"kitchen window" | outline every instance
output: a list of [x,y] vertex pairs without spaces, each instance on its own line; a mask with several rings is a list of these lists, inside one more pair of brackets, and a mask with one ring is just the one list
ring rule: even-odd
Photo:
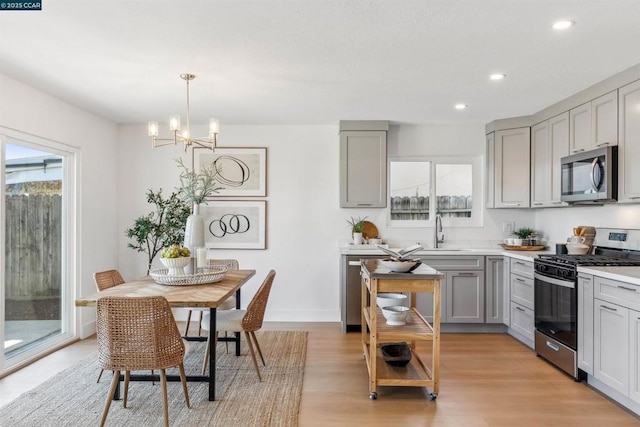
[[411,158],[391,158],[389,166],[389,196],[388,221],[390,226],[423,227],[432,225],[436,214],[440,215],[448,226],[468,227],[482,225],[482,212],[480,208],[479,195],[481,191],[481,159],[477,157],[413,157]]

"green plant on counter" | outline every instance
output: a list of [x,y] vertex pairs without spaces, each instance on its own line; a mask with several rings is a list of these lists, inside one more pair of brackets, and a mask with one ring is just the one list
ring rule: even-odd
[[518,238],[525,239],[529,238],[532,234],[535,234],[535,230],[534,230],[530,228],[524,227],[522,228],[516,229],[513,233],[513,235],[517,236]]
[[346,220],[351,226],[353,232],[356,233],[362,233],[364,226],[364,220],[368,217],[360,218],[360,216],[357,220],[352,217],[350,220]]

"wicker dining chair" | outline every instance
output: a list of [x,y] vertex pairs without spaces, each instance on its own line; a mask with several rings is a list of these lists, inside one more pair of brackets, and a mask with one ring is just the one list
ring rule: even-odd
[[[239,262],[234,259],[208,259],[208,267],[212,268],[221,266],[226,267],[230,270],[239,270]],[[198,325],[198,336],[200,336],[202,328],[201,327],[203,315],[204,313],[210,310],[206,308],[189,308],[185,329],[184,336],[188,336],[188,334],[192,312],[196,311],[199,312]],[[217,308],[219,310],[227,310],[236,308],[236,300],[235,295],[227,299],[222,305]],[[228,352],[228,345],[227,350]]]
[[[253,346],[254,343],[263,365],[266,366],[260,347],[254,331],[261,329],[271,288],[276,274],[275,270],[270,270],[262,284],[245,310],[234,310],[218,311],[216,317],[216,331],[213,332],[214,340],[214,347],[217,343],[218,337],[218,331],[225,331],[244,332],[246,337],[253,363],[260,382],[261,378],[260,370],[256,358]],[[209,356],[209,343],[212,333],[210,332],[207,344],[203,366],[203,376],[205,374]],[[207,312],[203,318],[202,323],[202,328],[209,331],[210,329],[210,316]]]
[[127,406],[128,389],[131,371],[160,369],[165,426],[169,426],[168,417],[167,383],[166,368],[178,366],[187,408],[190,404],[183,362],[186,350],[168,302],[163,296],[137,297],[115,297],[111,296],[97,299],[97,339],[99,364],[103,370],[113,370],[114,374],[101,421],[103,427],[122,371],[125,373],[123,400],[123,408]]
[[[125,283],[125,281],[117,269],[112,269],[108,270],[94,273],[93,277],[98,291],[102,291],[115,286]],[[96,382],[99,383],[99,382],[104,371],[105,370],[101,369],[98,377]]]

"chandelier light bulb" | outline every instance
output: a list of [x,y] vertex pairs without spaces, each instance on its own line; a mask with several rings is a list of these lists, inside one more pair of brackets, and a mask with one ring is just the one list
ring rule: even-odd
[[557,30],[562,30],[567,29],[575,25],[575,22],[570,20],[562,20],[555,22],[552,26],[553,28]]
[[506,74],[502,73],[494,73],[496,74],[491,74],[490,77],[491,80],[496,81],[503,80],[506,76]]
[[179,131],[180,129],[180,116],[178,115],[171,115],[170,118],[169,122],[171,131]]
[[156,121],[149,121],[148,124],[148,136],[157,137],[158,135],[158,122]]
[[219,120],[214,118],[210,118],[212,119],[209,119],[209,138],[215,138],[219,132]]

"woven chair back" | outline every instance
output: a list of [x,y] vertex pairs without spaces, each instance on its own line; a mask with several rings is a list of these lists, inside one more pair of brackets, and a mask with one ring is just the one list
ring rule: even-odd
[[183,360],[185,353],[185,347],[168,302],[163,296],[137,297],[115,297],[111,296],[100,298],[97,302],[97,337],[99,364],[104,370],[121,371],[163,369],[179,365]]
[[225,266],[230,270],[238,270],[239,268],[239,263],[237,260],[233,259],[210,259],[209,258],[208,263],[209,268],[211,268],[221,266]]
[[99,291],[102,291],[111,287],[125,283],[125,281],[117,269],[107,270],[108,271],[97,272],[93,275],[96,286]]
[[243,330],[246,332],[254,332],[258,330],[262,327],[265,312],[270,292],[276,273],[273,269],[268,274],[263,283],[247,307],[245,315],[242,321]]

